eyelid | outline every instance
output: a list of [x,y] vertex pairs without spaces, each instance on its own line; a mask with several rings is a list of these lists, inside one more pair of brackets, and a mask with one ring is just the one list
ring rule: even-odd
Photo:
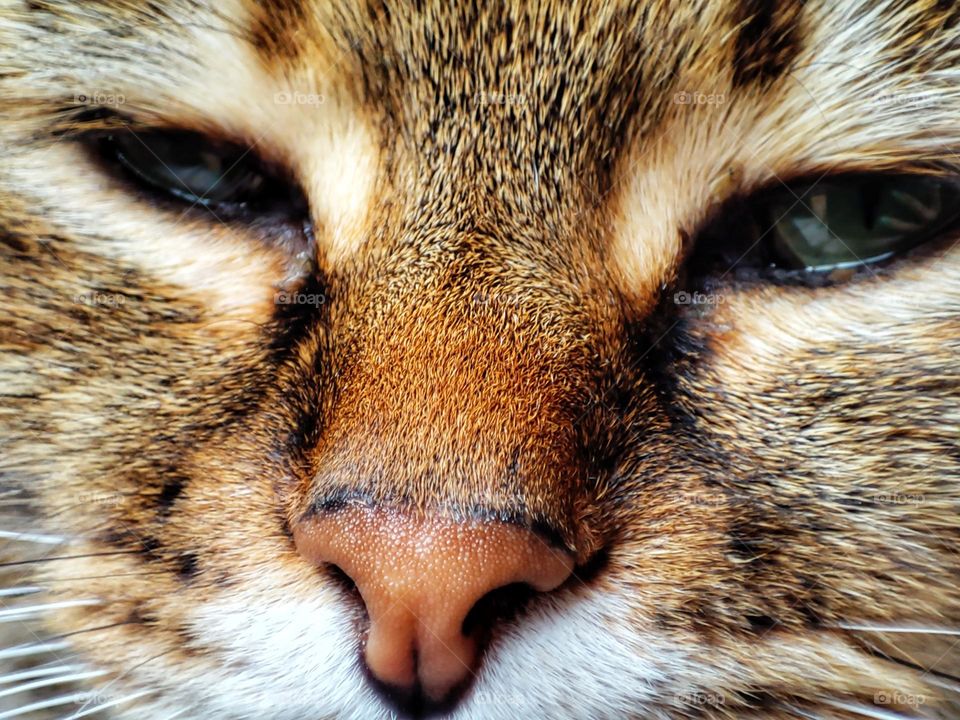
[[[813,270],[797,265],[796,260],[782,257],[776,247],[775,217],[768,217],[771,207],[777,205],[794,205],[802,210],[819,185],[843,188],[845,184],[855,185],[869,179],[875,182],[903,180],[910,178],[929,178],[944,188],[945,197],[957,196],[960,192],[960,173],[949,172],[943,167],[913,165],[888,172],[842,172],[817,176],[799,175],[783,182],[775,179],[753,192],[738,192],[711,208],[694,233],[684,267],[689,278],[715,279],[727,278],[741,282],[799,283],[811,286],[821,286],[823,277],[830,276],[829,283],[835,282],[831,273],[832,264]],[[887,254],[881,253],[856,267],[874,276],[877,270],[870,269],[888,259],[901,258],[916,251],[943,236],[960,230],[960,207],[952,208],[960,203],[945,202],[939,220],[916,232],[905,234],[901,245]]]
[[151,130],[162,129],[162,125],[158,126],[108,108],[79,108],[71,106],[59,109],[48,130],[53,137],[67,139],[85,139],[121,131],[144,132]]
[[[217,219],[231,218],[248,225],[263,219],[270,221],[295,221],[298,225],[309,216],[309,203],[299,181],[286,167],[264,161],[258,148],[188,129],[149,127],[140,132],[100,129],[80,134],[76,139],[99,165],[103,172],[125,183],[130,193],[142,200],[175,211],[197,208],[213,212]],[[180,180],[181,187],[175,182],[182,170],[188,173],[183,178],[193,178],[192,170],[200,170],[206,155],[220,159],[219,179],[209,189],[194,184],[189,180]]]

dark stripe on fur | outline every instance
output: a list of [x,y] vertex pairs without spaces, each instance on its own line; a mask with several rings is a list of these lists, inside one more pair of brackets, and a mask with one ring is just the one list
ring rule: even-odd
[[734,87],[744,87],[756,84],[767,85],[778,79],[788,71],[803,47],[801,25],[805,0],[743,0],[736,9],[735,23],[740,28],[735,44],[733,62]]

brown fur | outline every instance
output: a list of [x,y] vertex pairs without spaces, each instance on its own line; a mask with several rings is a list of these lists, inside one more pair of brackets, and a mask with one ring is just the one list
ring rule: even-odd
[[[266,607],[281,597],[311,602],[336,586],[296,554],[288,528],[312,508],[351,499],[463,516],[496,516],[545,529],[574,551],[581,565],[575,580],[552,597],[560,612],[601,594],[618,600],[625,613],[613,631],[631,648],[656,635],[683,651],[697,670],[668,668],[656,702],[629,708],[634,718],[860,717],[835,703],[873,707],[879,693],[925,700],[900,709],[925,717],[954,718],[960,658],[949,637],[843,631],[840,624],[957,628],[960,615],[957,478],[960,467],[960,260],[951,235],[850,283],[818,288],[775,285],[734,272],[707,280],[727,301],[706,311],[673,303],[698,226],[730,197],[811,172],[957,166],[960,60],[955,7],[929,2],[743,2],[559,4],[377,3],[12,2],[0,3],[0,415],[0,469],[11,529],[68,536],[64,548],[11,543],[9,585],[40,584],[51,601],[97,597],[104,604],[60,610],[29,629],[39,637],[66,635],[81,659],[108,672],[112,693],[151,692],[117,717],[240,717],[211,710],[217,675],[232,667],[191,613],[230,597]],[[291,281],[289,246],[304,241],[296,227],[239,225],[155,204],[113,179],[81,149],[78,92],[123,92],[121,111],[143,126],[182,127],[254,144],[262,156],[287,166],[314,202],[316,245],[311,267]],[[865,96],[895,90],[935,96],[926,116],[865,108]],[[277,107],[273,94],[291,89],[324,95],[319,107]],[[727,94],[720,107],[683,106],[673,99],[683,91]],[[324,296],[317,306],[278,306],[277,287]],[[616,709],[578,708],[575,697],[560,717],[616,717]],[[333,596],[363,626],[354,597]],[[76,300],[93,292],[119,299],[109,304]],[[691,692],[723,697],[724,703],[690,701]],[[861,47],[845,44],[839,30],[861,34]],[[358,200],[324,203],[325,192]]]

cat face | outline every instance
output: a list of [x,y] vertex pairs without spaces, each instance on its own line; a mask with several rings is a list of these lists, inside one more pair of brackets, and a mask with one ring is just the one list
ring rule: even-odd
[[960,15],[952,4],[923,2],[483,5],[328,2],[7,2],[0,5],[0,425],[7,646],[0,655],[13,689],[0,703],[41,717],[346,719],[443,714],[461,720],[509,718],[955,718],[960,565],[957,481],[960,464],[960,260],[956,181],[960,140]]

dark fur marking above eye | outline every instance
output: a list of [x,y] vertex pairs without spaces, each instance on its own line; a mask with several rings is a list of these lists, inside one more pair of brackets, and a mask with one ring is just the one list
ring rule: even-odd
[[773,618],[767,615],[747,615],[746,618],[751,628],[755,632],[764,633],[772,629],[780,623]]
[[307,22],[307,17],[302,0],[269,0],[257,4],[259,15],[251,30],[250,41],[257,50],[265,63],[272,64],[293,59],[297,56],[302,46],[300,41],[302,29]]
[[146,611],[142,603],[137,603],[130,611],[127,616],[125,622],[130,624],[147,625],[152,625],[157,623],[157,616]]
[[177,573],[180,578],[185,581],[192,579],[199,571],[199,562],[198,557],[195,553],[189,552],[184,552],[179,555],[177,559]]
[[162,544],[158,538],[148,535],[144,535],[139,538],[140,549],[144,556],[154,560],[157,556],[157,551],[161,549]]
[[735,44],[733,61],[734,87],[743,87],[758,83],[765,86],[783,75],[793,63],[803,47],[800,24],[806,0],[787,0],[780,2],[773,0],[742,0],[735,12],[735,22],[739,29]]
[[165,481],[157,500],[158,507],[163,514],[167,513],[183,491],[185,486],[184,480],[177,478],[172,478]]

